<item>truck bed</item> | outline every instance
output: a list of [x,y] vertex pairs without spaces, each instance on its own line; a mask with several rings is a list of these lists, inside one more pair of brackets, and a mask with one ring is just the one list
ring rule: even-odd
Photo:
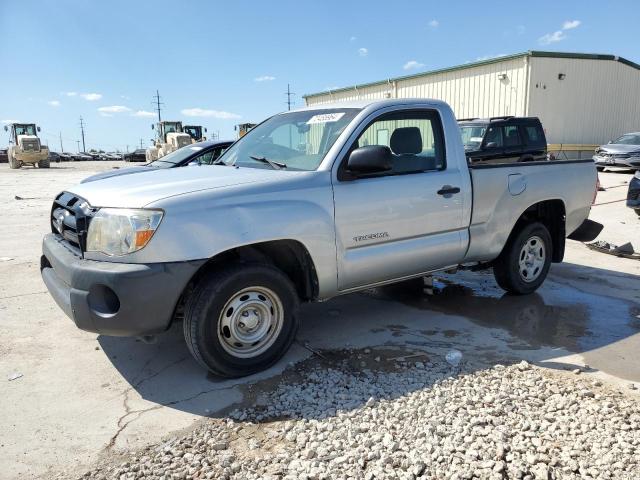
[[588,216],[596,187],[597,173],[593,161],[589,160],[553,161],[507,164],[469,165],[469,172],[471,177],[473,196],[471,220],[469,230],[470,240],[465,262],[490,261],[500,254],[517,219],[531,206],[544,200],[559,200],[563,202],[566,218],[566,236],[577,229]]

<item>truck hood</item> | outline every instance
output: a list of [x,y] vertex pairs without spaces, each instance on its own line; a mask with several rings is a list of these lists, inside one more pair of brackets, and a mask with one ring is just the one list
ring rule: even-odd
[[197,166],[181,168],[160,169],[136,174],[118,176],[77,185],[67,190],[88,201],[92,207],[141,208],[165,198],[186,194],[198,191],[217,189],[250,183],[263,183],[290,177],[293,173],[289,172],[256,168],[238,168],[223,165]]
[[142,173],[152,171],[151,168],[153,167],[138,166],[133,167],[116,169],[98,173],[84,179],[79,183],[84,183],[91,182],[108,178],[117,177],[130,174],[137,173]]

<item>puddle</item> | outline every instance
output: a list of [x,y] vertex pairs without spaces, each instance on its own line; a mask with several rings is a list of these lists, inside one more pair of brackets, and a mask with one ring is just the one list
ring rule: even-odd
[[[621,300],[589,294],[548,280],[538,292],[525,296],[515,296],[507,294],[497,287],[490,273],[480,272],[461,272],[455,275],[440,275],[433,281],[433,295],[425,294],[421,281],[382,287],[366,291],[364,295],[386,300],[397,301],[413,308],[463,317],[481,326],[504,329],[517,339],[509,345],[515,350],[527,350],[544,346],[562,347],[573,352],[580,352],[597,348],[631,336],[640,331],[640,307]],[[441,334],[446,338],[456,337],[461,333],[454,330],[424,330],[425,335]],[[397,325],[392,325],[394,334],[399,333]]]

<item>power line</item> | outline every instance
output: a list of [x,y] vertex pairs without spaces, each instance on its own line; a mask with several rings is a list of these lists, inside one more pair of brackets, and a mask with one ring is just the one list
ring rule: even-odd
[[153,98],[154,98],[154,104],[155,104],[158,115],[158,122],[161,122],[161,105],[165,104],[159,100],[161,100],[160,94],[159,96],[159,92],[157,89],[156,94]]
[[291,97],[296,94],[290,91],[290,86],[291,85],[287,84],[287,92],[284,94],[287,96],[287,100],[286,103],[289,111],[291,108],[291,106],[294,102],[291,101]]
[[80,116],[80,125],[82,138],[83,152],[86,151],[85,140],[84,125],[82,116]]

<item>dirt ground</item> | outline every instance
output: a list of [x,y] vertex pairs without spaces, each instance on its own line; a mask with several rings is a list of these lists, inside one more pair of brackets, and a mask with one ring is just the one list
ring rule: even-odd
[[[291,351],[278,365],[258,375],[240,380],[222,380],[209,376],[191,358],[183,342],[179,326],[151,340],[106,337],[79,331],[50,298],[39,275],[40,244],[43,234],[49,231],[48,216],[54,194],[95,172],[125,166],[122,162],[78,162],[53,164],[50,170],[29,169],[13,170],[0,163],[0,228],[0,386],[0,438],[1,478],[50,478],[57,473],[71,476],[90,467],[96,460],[155,442],[206,417],[221,416],[232,406],[243,405],[274,388],[292,367],[324,351],[372,348],[399,351],[398,356],[459,349],[466,360],[480,365],[509,364],[524,359],[551,370],[571,370],[580,367],[584,374],[598,377],[610,386],[634,393],[629,387],[640,383],[640,364],[636,361],[640,345],[640,261],[593,252],[580,243],[569,241],[564,264],[553,265],[550,276],[538,293],[525,297],[509,297],[497,288],[490,272],[436,276],[433,295],[392,288],[371,290],[304,307],[301,312],[302,327]],[[607,172],[599,174],[606,191],[599,193],[590,218],[606,225],[599,239],[617,244],[630,242],[640,251],[640,220],[624,203],[630,172]]]

